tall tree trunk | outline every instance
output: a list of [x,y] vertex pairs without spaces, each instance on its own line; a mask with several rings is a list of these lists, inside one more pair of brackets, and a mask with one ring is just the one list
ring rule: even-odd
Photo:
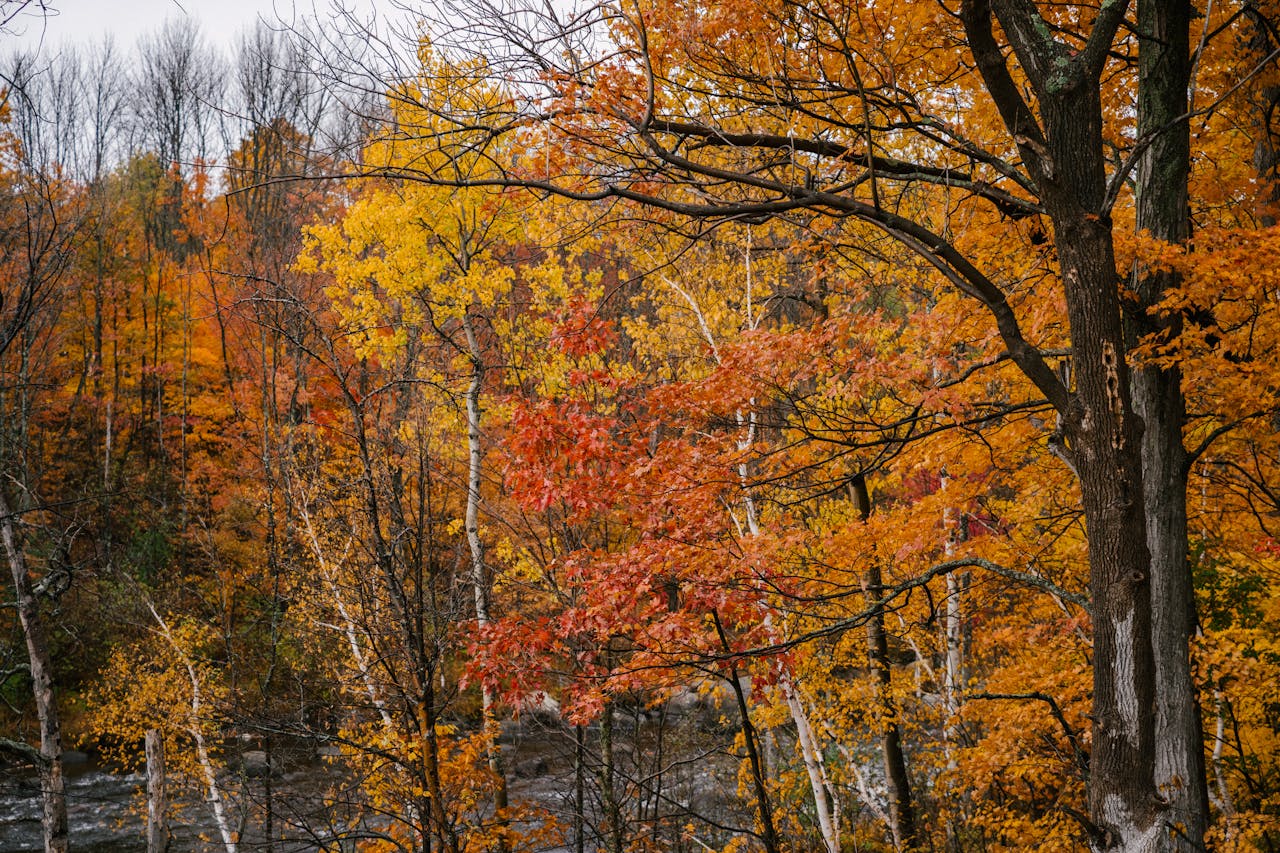
[[[1097,828],[1093,843],[1096,851],[1144,851],[1158,849],[1159,822],[1154,777],[1154,674],[1150,608],[1150,555],[1147,547],[1141,455],[1141,422],[1131,403],[1110,225],[1101,220],[1100,207],[1102,185],[1100,144],[1096,158],[1065,144],[1056,158],[1064,186],[1096,186],[1099,197],[1079,206],[1074,199],[1049,201],[1065,283],[1077,392],[1065,429],[1076,458],[1087,532],[1094,641],[1093,755],[1091,759],[1090,816]],[[1045,105],[1055,115],[1049,125],[1062,136],[1074,135],[1073,125],[1092,125],[1089,135],[1100,139],[1100,114],[1094,89],[1082,105],[1071,99]]]
[[69,844],[67,809],[62,758],[61,728],[55,699],[52,663],[38,600],[27,569],[24,552],[15,527],[15,517],[4,494],[0,490],[0,536],[11,571],[18,614],[27,648],[29,669],[40,732],[38,770],[41,782],[43,839],[46,853],[66,853]]
[[[1093,627],[1093,748],[1089,788],[1090,845],[1093,850],[1135,853],[1168,849],[1155,782],[1155,675],[1151,628],[1151,559],[1147,546],[1142,464],[1142,423],[1132,404],[1103,149],[1100,79],[1110,46],[1129,6],[1125,0],[1101,5],[1085,48],[1076,52],[1056,39],[1033,3],[1016,0],[967,0],[960,7],[970,46],[988,88],[1035,184],[1050,220],[1067,309],[1075,389],[1060,411],[1062,433],[1079,480],[1087,535]],[[1025,101],[992,31],[994,13],[1036,98],[1037,112]]]
[[[480,399],[484,374],[484,361],[470,313],[463,313],[463,325],[472,365],[472,374],[466,394],[466,407],[468,450],[468,474],[467,497],[464,524],[472,562],[472,585],[477,625],[482,629],[489,624],[489,606],[490,592],[485,563],[483,543],[479,531],[479,514],[483,451],[481,442],[480,421],[481,416]],[[489,735],[488,765],[499,781],[494,800],[496,809],[505,809],[508,805],[506,780],[498,738],[498,725],[493,692],[489,686],[482,684],[482,713],[484,730]]]
[[[867,622],[868,662],[875,676],[877,699],[880,705],[881,749],[888,792],[889,822],[896,850],[913,850],[918,842],[914,809],[896,704],[892,696],[892,677],[883,611],[877,610]],[[870,518],[871,500],[865,476],[858,474],[851,480],[850,488],[856,509],[864,522]],[[883,583],[880,565],[874,558],[868,561],[865,578],[867,603],[879,601],[883,594]]]
[[[1195,624],[1194,597],[1188,554],[1186,498],[1188,470],[1182,432],[1186,414],[1179,367],[1144,364],[1132,371],[1133,405],[1143,422],[1142,453],[1147,542],[1151,555],[1151,605],[1156,704],[1155,725],[1155,783],[1167,810],[1174,848],[1181,851],[1201,850],[1209,812],[1201,718],[1189,658],[1189,643]],[[1184,120],[1191,69],[1189,34],[1191,11],[1189,0],[1138,0],[1139,63],[1138,138],[1151,143],[1139,161],[1137,175],[1137,229],[1172,244],[1185,244],[1190,230],[1187,191],[1190,162],[1189,124]],[[1176,272],[1134,267],[1134,290],[1138,296],[1128,319],[1129,345],[1134,346],[1146,335],[1166,330],[1176,335],[1180,325],[1176,317],[1160,318],[1150,312],[1180,282]]]
[[[1078,386],[1076,415],[1067,431],[1076,450],[1088,543],[1093,626],[1093,752],[1091,760],[1090,815],[1098,830],[1093,843],[1096,850],[1155,851],[1160,829],[1154,778],[1154,716],[1155,684],[1151,626],[1150,554],[1147,547],[1140,445],[1141,422],[1131,405],[1119,312],[1114,286],[1114,264],[1109,233],[1101,239],[1096,224],[1066,222],[1058,237],[1066,277],[1079,283],[1067,291]],[[1071,246],[1092,247],[1077,253]],[[1098,296],[1109,291],[1110,301]]]

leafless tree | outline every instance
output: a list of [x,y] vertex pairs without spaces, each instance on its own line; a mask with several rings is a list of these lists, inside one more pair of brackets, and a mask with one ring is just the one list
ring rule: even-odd
[[[50,140],[49,128],[67,129],[71,124],[59,110],[71,108],[62,87],[71,86],[75,72],[69,71],[46,88],[30,57],[16,57],[4,74],[15,89],[10,106],[14,114],[15,140],[6,140],[0,170],[0,376],[0,540],[10,571],[11,591],[26,652],[25,672],[30,680],[39,732],[39,747],[6,739],[0,747],[33,763],[39,772],[42,795],[42,823],[46,851],[64,853],[69,841],[62,758],[62,730],[57,703],[54,666],[49,643],[47,600],[66,590],[68,566],[58,564],[62,536],[46,507],[33,423],[43,389],[39,378],[55,344],[50,337],[63,303],[62,282],[70,260],[77,219],[76,203],[59,190],[57,157],[66,139]],[[33,560],[32,537],[56,540],[42,542],[42,552],[56,556]]]
[[176,168],[180,175],[188,176],[197,161],[207,159],[216,136],[216,120],[224,74],[223,60],[203,39],[196,23],[190,18],[168,20],[159,31],[140,42],[138,75],[134,84],[137,140],[135,146],[156,153],[163,168]]

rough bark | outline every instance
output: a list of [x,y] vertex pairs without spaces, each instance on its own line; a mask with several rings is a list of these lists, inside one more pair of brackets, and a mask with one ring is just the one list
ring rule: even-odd
[[61,727],[55,697],[52,663],[39,604],[26,566],[25,555],[15,527],[15,517],[4,495],[0,491],[0,534],[14,585],[16,607],[27,649],[29,670],[40,733],[39,759],[36,763],[41,782],[43,839],[46,853],[67,853],[69,841],[65,781],[61,756]]
[[[1187,460],[1182,431],[1187,416],[1179,367],[1139,364],[1132,373],[1133,405],[1143,422],[1142,451],[1147,542],[1151,555],[1151,606],[1156,705],[1155,726],[1155,784],[1165,805],[1173,850],[1202,850],[1208,807],[1201,718],[1189,658],[1189,642],[1194,630],[1194,594],[1188,555],[1186,499]],[[1149,142],[1137,168],[1137,228],[1167,243],[1185,244],[1190,230],[1187,189],[1190,166],[1190,137],[1185,117],[1191,73],[1189,34],[1191,10],[1188,0],[1138,0],[1139,61],[1138,143]],[[1152,333],[1178,333],[1178,317],[1154,317],[1151,309],[1180,282],[1175,271],[1134,268],[1135,301],[1127,321],[1131,347]]]
[[159,730],[151,729],[145,733],[145,743],[147,790],[147,853],[167,853],[170,842],[170,835],[167,821],[165,756],[163,740]]
[[[1154,727],[1155,672],[1151,630],[1150,554],[1147,547],[1141,450],[1142,424],[1132,402],[1106,184],[1099,78],[1106,56],[1128,4],[1123,1],[1103,4],[1084,50],[1074,51],[1056,40],[1033,4],[1024,0],[998,0],[992,3],[965,2],[962,14],[979,69],[1019,148],[1051,222],[1067,308],[1076,388],[1062,417],[1062,430],[1079,478],[1087,533],[1093,625],[1093,749],[1089,793],[1090,844],[1094,851],[1151,851],[1164,849],[1162,815],[1155,788]],[[991,49],[993,11],[1037,97],[1039,125],[1012,81],[1002,52]]]
[[[1090,814],[1097,828],[1094,849],[1137,851],[1153,849],[1158,828],[1154,776],[1154,671],[1150,621],[1150,559],[1147,546],[1140,450],[1141,425],[1130,401],[1119,312],[1113,284],[1114,266],[1109,234],[1103,239],[1096,224],[1065,222],[1058,239],[1066,275],[1074,358],[1079,385],[1077,410],[1068,432],[1076,452],[1087,531],[1092,598],[1094,659],[1093,752],[1091,763]],[[1075,246],[1089,246],[1092,252],[1076,252]],[[1109,290],[1112,299],[1099,298]]]
[[[1150,556],[1147,548],[1140,449],[1141,424],[1130,399],[1110,228],[1069,203],[1054,218],[1057,246],[1063,269],[1077,385],[1076,400],[1065,432],[1076,457],[1088,538],[1094,643],[1093,754],[1091,760],[1090,816],[1097,829],[1093,842],[1095,850],[1157,850],[1158,812],[1154,786],[1154,669],[1150,621]],[[1080,186],[1102,157],[1076,157],[1074,147],[1064,147],[1058,167],[1069,170],[1065,180]],[[1071,123],[1092,124],[1067,115],[1086,111],[1063,109],[1055,122],[1067,133]],[[1090,113],[1098,116],[1096,100]]]

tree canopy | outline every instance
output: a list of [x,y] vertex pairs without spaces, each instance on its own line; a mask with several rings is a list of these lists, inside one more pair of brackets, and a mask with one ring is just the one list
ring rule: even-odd
[[[1280,14],[1271,2],[1156,2],[661,0],[567,8],[459,2],[415,9],[411,26],[384,30],[340,10],[290,30],[251,30],[225,62],[191,28],[169,24],[137,50],[11,58],[0,122],[0,519],[12,607],[0,612],[0,750],[41,775],[46,850],[71,847],[61,753],[71,743],[140,767],[159,738],[178,800],[226,851],[301,843],[412,851],[627,850],[1267,850],[1280,843],[1280,530],[1277,105]],[[273,783],[283,767],[305,768],[306,786]]]

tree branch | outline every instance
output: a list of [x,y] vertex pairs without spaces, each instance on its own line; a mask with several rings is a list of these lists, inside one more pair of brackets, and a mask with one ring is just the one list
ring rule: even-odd
[[1037,184],[1042,184],[1045,177],[1053,174],[1055,168],[1046,153],[1045,137],[1030,107],[1022,95],[1008,68],[1005,57],[993,34],[991,9],[988,0],[966,0],[961,5],[960,14],[972,54],[980,74],[1004,124],[1018,147],[1019,154],[1032,172]]
[[49,762],[38,749],[27,743],[6,738],[0,737],[0,753],[7,753],[40,767],[46,766]]
[[967,700],[1037,700],[1047,703],[1051,714],[1059,724],[1072,748],[1073,756],[1078,767],[1087,779],[1089,768],[1089,760],[1088,755],[1081,745],[1077,732],[1067,721],[1058,703],[1051,695],[1038,691],[1031,691],[1023,693],[980,693],[967,696]]
[[991,202],[998,210],[1014,220],[1043,213],[1043,209],[1036,203],[1013,195],[973,176],[951,169],[935,167],[868,153],[860,153],[846,145],[833,141],[763,133],[734,133],[695,123],[667,120],[653,120],[648,123],[649,129],[681,136],[698,138],[704,145],[797,151],[856,164],[867,164],[878,176],[906,181],[917,181],[969,190],[979,197]]

